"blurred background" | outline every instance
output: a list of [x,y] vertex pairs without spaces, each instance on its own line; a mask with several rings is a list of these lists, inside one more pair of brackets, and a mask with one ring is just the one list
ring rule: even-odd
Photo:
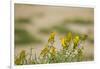
[[33,48],[33,54],[36,53],[38,55],[42,49],[43,49],[47,42],[49,37],[50,33],[55,31],[57,32],[56,39],[56,48],[59,49],[61,48],[60,42],[59,38],[68,32],[71,32],[78,35],[84,34],[88,35],[88,37],[85,43],[84,51],[85,61],[89,60],[93,60],[94,58],[94,9],[92,8],[75,7],[61,6],[54,6],[40,5],[22,4],[15,4],[14,7],[14,20],[15,30],[14,28],[15,36],[15,41],[14,39],[15,45],[14,49],[15,53],[14,53],[16,57],[22,50],[27,50],[25,51],[30,52],[30,49]]

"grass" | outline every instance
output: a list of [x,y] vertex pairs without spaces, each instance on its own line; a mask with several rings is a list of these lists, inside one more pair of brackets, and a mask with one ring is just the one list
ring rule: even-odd
[[30,33],[23,29],[15,29],[15,44],[23,44],[34,43],[38,43],[43,42],[35,36],[31,35]]
[[[21,51],[19,55],[15,57],[15,65],[22,65],[37,64],[44,64],[53,63],[57,63],[72,62],[80,62],[85,60],[83,59],[85,59],[83,54],[84,48],[84,43],[87,38],[85,35],[81,35],[83,36],[81,37],[77,35],[74,35],[70,32],[65,35],[65,36],[60,39],[60,43],[62,48],[59,50],[58,51],[55,45],[56,39],[55,41],[56,32],[52,32],[50,35],[49,40],[48,38],[48,42],[41,51],[40,55],[39,56],[35,56],[38,54],[34,53],[36,54],[32,54],[32,50],[33,50],[31,47],[30,52],[31,50],[30,54],[27,54],[27,51],[23,50]],[[31,57],[28,57],[29,56]]]
[[62,22],[63,24],[72,23],[83,25],[89,25],[93,24],[93,21],[88,19],[89,20],[83,19],[80,17],[81,18],[77,17],[76,18],[70,19],[66,19]]
[[70,31],[72,31],[66,28],[62,25],[56,25],[58,26],[54,26],[50,28],[42,28],[38,31],[41,33],[44,34],[49,34],[49,32],[56,31],[57,33],[64,34]]
[[16,20],[15,18],[15,23],[25,24],[29,24],[31,22],[30,18],[17,18]]
[[47,34],[52,31],[52,29],[46,28],[42,28],[38,31],[43,34]]
[[57,25],[59,26],[55,26],[54,25],[53,30],[56,30],[58,33],[63,34],[68,33],[66,32],[72,31],[66,28],[66,27],[62,25]]
[[22,28],[20,28],[20,24],[22,27],[24,24],[28,24],[32,22],[31,21],[30,18],[20,18],[22,17],[15,19],[15,45],[18,44],[27,44],[31,43],[35,44],[40,43],[43,41],[37,37],[38,36],[32,35],[26,30]]
[[[55,31],[60,34],[65,34],[69,32],[73,32],[74,35],[78,35],[81,36],[82,34],[76,32],[69,29],[64,26],[66,25],[55,25],[57,26],[53,26],[52,28],[42,28],[40,29],[40,33],[47,34],[52,31]],[[91,43],[94,43],[94,39],[93,36],[88,35],[88,36],[87,40]]]

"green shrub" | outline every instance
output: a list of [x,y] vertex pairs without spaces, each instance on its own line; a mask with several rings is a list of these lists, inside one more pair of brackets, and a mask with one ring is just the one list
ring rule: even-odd
[[56,33],[54,32],[53,31],[50,35],[49,40],[48,38],[48,43],[46,45],[41,51],[40,55],[37,57],[35,53],[35,55],[31,54],[31,56],[30,54],[31,58],[26,59],[27,55],[26,57],[26,51],[22,51],[19,55],[19,56],[15,58],[15,63],[16,65],[29,64],[43,64],[52,63],[56,63],[71,62],[78,62],[83,61],[84,57],[83,55],[84,45],[84,41],[86,40],[87,36],[88,35],[82,35],[81,37],[77,35],[72,35],[72,33],[70,32],[65,35],[65,36],[60,38],[60,42],[62,47],[61,48],[60,50],[57,50],[55,43],[56,41],[55,42],[55,37]]

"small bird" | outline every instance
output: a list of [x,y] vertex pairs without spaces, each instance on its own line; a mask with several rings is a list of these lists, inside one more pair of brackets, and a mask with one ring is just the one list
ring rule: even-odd
[[52,46],[50,49],[50,53],[53,55],[55,55],[56,51],[56,48]]
[[52,42],[53,41],[54,43],[54,37],[55,39],[56,32],[52,32],[48,40],[48,42]]
[[77,47],[80,40],[79,36],[75,36],[75,38],[73,40],[74,44],[74,48],[76,48]]
[[83,35],[81,38],[83,41],[87,39],[86,38],[89,36],[87,35]]
[[48,47],[46,47],[41,51],[40,56],[44,56],[43,57],[47,55],[45,54],[47,54],[49,50]]
[[67,46],[67,44],[65,43],[67,43],[65,38],[63,37],[61,38],[60,38],[63,49],[64,48],[68,47]]
[[72,38],[72,33],[70,31],[66,36],[67,41],[69,41],[70,42]]

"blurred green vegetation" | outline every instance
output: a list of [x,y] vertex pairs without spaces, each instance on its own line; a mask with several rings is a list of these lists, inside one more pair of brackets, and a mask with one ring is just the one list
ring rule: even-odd
[[17,18],[16,20],[15,18],[15,23],[27,24],[31,22],[30,18]]
[[94,42],[94,37],[89,35],[90,34],[83,34],[74,32],[74,35],[79,35],[79,36],[83,35],[87,35],[87,40],[91,43],[93,44]]
[[34,35],[31,35],[30,33],[23,29],[15,29],[15,44],[23,44],[34,43],[38,43],[43,42],[41,40]]
[[89,19],[87,20],[88,19],[84,19],[80,17],[75,17],[77,18],[68,19],[64,19],[62,23],[64,24],[73,23],[84,25],[88,25],[93,24],[93,21]]
[[59,26],[55,26],[51,29],[58,31],[57,32],[61,34],[67,34],[65,33],[69,32],[71,31],[68,29],[66,29],[66,27],[62,25],[57,25]]
[[52,32],[52,29],[46,28],[40,28],[39,31],[39,33],[45,34],[49,34],[49,32]]
[[41,28],[40,27],[39,32],[43,34],[48,34],[53,31],[55,31],[61,34],[66,34],[64,33],[71,31],[69,29],[65,29],[67,28],[62,25],[57,25],[55,26],[54,26],[50,28]]
[[[69,29],[69,28],[66,27],[66,25],[72,23],[72,24],[87,25],[93,25],[93,21],[89,19],[82,19],[81,17],[77,17],[75,18],[69,19],[65,19],[60,23],[57,25],[51,26],[53,27],[45,28],[41,28],[39,29],[39,33],[46,34],[48,35],[50,32],[55,31],[59,33],[60,34],[66,34],[68,32],[72,32],[76,35],[81,35],[81,34]],[[43,40],[41,40],[34,35],[30,35],[30,33],[23,29],[17,29],[15,28],[15,44],[20,44],[35,43],[39,43]],[[19,25],[15,25],[15,27],[16,27],[20,25],[21,24],[30,24],[31,22],[30,18],[17,18],[16,20],[15,18],[15,23]],[[93,36],[91,36],[89,35],[87,40],[91,43],[94,43],[94,40]],[[43,13],[39,14],[42,15],[42,14]]]
[[[69,32],[73,32],[74,35],[78,35],[81,36],[82,34],[75,31],[71,30],[70,29],[65,27],[65,25],[57,25],[55,26],[54,26],[50,28],[42,28],[40,29],[40,33],[47,34],[49,34],[49,32],[55,31],[60,34],[65,34]],[[94,42],[94,37],[89,35],[90,34],[87,34],[88,36],[87,40],[91,43],[93,44]]]
[[[56,41],[54,41],[55,39],[55,34],[57,33],[53,32],[49,35],[51,36],[49,37],[47,45],[45,46],[44,47],[41,51],[39,55],[40,56],[35,56],[38,54],[34,53],[36,54],[32,54],[32,52],[33,48],[30,49],[31,52],[28,54],[30,57],[27,57],[27,52],[26,50],[22,50],[18,55],[18,56],[15,57],[15,65],[22,65],[37,64],[43,64],[54,63],[58,63],[73,62],[77,62],[86,61],[90,61],[94,60],[94,56],[92,54],[88,55],[88,56],[84,54],[84,50],[85,46],[84,47],[84,42],[87,38],[87,36],[85,35],[80,35],[81,38],[80,39],[78,35],[74,36],[71,32],[68,32],[67,35],[64,36],[64,38],[60,39],[62,41],[60,42],[62,47],[59,51],[54,45]],[[51,38],[52,37],[54,38]]]

